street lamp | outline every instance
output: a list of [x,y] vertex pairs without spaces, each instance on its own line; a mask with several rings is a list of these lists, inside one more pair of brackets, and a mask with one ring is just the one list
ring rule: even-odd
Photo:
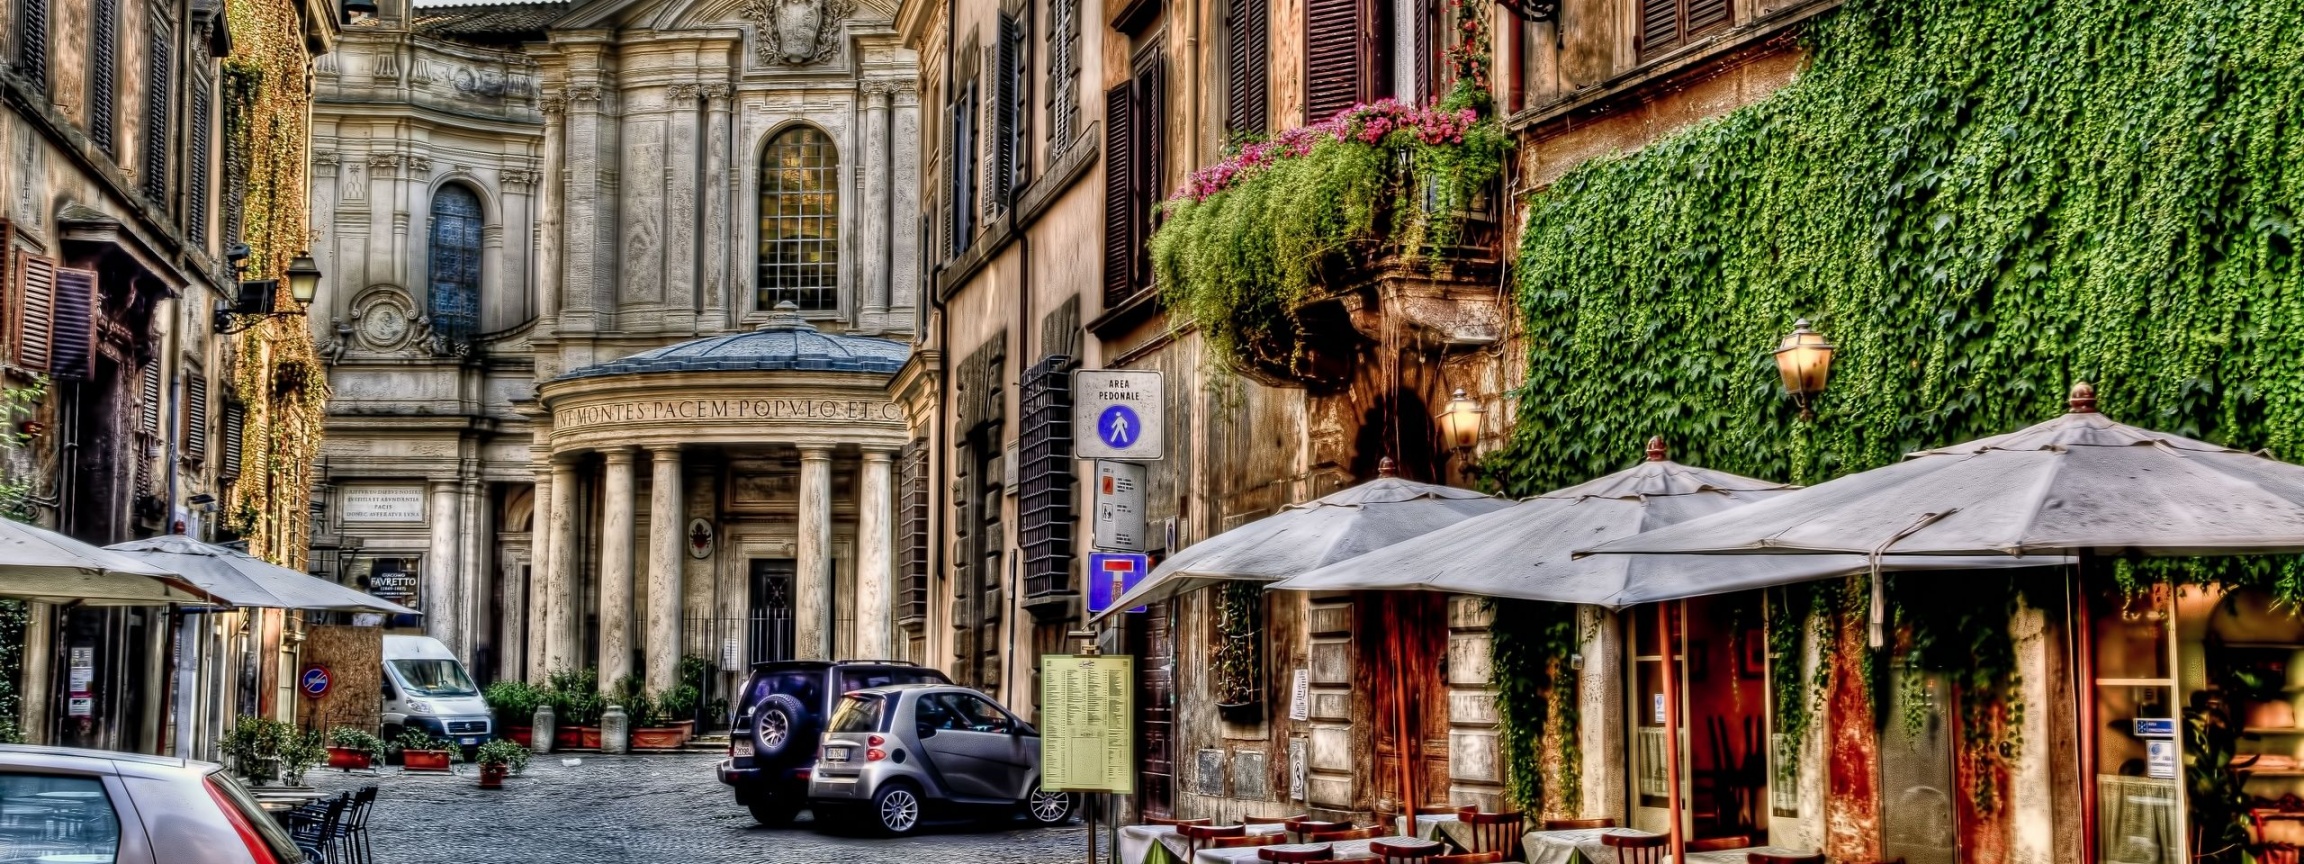
[[308,252],[300,252],[290,263],[287,274],[291,296],[301,306],[309,306],[316,298],[317,289],[322,274]]
[[[264,320],[283,317],[304,316],[306,308],[315,300],[322,273],[307,252],[300,252],[291,262],[286,272],[289,291],[296,307],[288,310],[276,309],[279,280],[237,281],[237,295],[229,302],[219,299],[216,304],[213,319],[213,331],[223,334],[241,333]],[[244,270],[248,252],[245,246],[236,246],[226,254],[236,279]]]
[[1453,391],[1450,401],[1446,403],[1437,419],[1444,439],[1451,449],[1468,450],[1475,446],[1481,431],[1484,409],[1479,402],[1467,396],[1464,390],[1458,388]]
[[1828,382],[1831,362],[1835,349],[1822,335],[1811,330],[1806,318],[1795,321],[1795,330],[1786,336],[1773,354],[1785,387],[1800,408],[1802,419],[1813,420],[1815,416],[1811,402],[1825,391]]

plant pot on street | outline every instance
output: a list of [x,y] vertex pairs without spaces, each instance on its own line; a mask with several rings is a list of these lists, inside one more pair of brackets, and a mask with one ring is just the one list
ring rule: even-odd
[[483,764],[479,766],[478,784],[479,788],[488,789],[502,789],[504,779],[509,773],[508,766],[497,764]]
[[533,747],[533,727],[527,726],[507,726],[506,731],[506,737],[516,743],[524,747]]
[[579,747],[596,750],[601,748],[602,738],[600,727],[593,726],[575,727],[579,735]]
[[588,746],[584,744],[583,727],[571,726],[562,726],[556,729],[552,739],[554,748],[560,750],[573,749]]
[[669,724],[680,731],[682,745],[696,736],[696,723],[692,720],[685,720]]
[[327,746],[328,759],[326,763],[327,767],[348,771],[373,769],[374,765],[374,754],[367,750],[349,747]]
[[403,767],[405,771],[416,772],[431,772],[446,773],[450,771],[451,756],[448,750],[403,750]]
[[632,728],[630,734],[630,748],[637,750],[671,750],[681,748],[686,742],[686,736],[678,726]]

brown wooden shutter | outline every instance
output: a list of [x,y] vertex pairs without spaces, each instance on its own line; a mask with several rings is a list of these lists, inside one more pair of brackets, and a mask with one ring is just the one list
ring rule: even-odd
[[21,0],[18,6],[17,35],[18,39],[16,57],[13,65],[16,71],[31,81],[37,90],[46,91],[48,81],[48,62],[49,0]]
[[1731,0],[1640,0],[1639,48],[1642,59],[1648,59],[1679,48],[1730,25],[1733,18]]
[[1104,284],[1107,306],[1117,305],[1131,293],[1134,269],[1131,242],[1133,238],[1132,211],[1134,197],[1130,175],[1135,164],[1134,106],[1132,102],[1133,81],[1108,89],[1105,98],[1105,187]]
[[245,408],[239,404],[227,402],[223,410],[222,425],[219,431],[222,447],[218,476],[227,483],[240,476],[243,457],[245,418]]
[[9,322],[17,349],[17,361],[20,366],[37,371],[47,370],[50,365],[54,341],[53,322],[57,275],[56,263],[51,259],[26,254],[21,260],[19,301]]
[[1370,54],[1361,35],[1366,31],[1367,6],[1364,0],[1306,0],[1306,122],[1319,122],[1361,101],[1370,72],[1368,65]]
[[91,64],[89,86],[89,135],[106,154],[117,158],[115,126],[116,120],[117,69],[119,65],[118,36],[118,8],[121,0],[93,0],[91,30]]
[[208,382],[201,370],[194,369],[189,371],[185,381],[185,400],[182,413],[183,427],[181,434],[182,447],[186,458],[195,463],[203,462],[207,453],[208,431],[207,426]]
[[1166,191],[1162,187],[1164,172],[1165,67],[1163,55],[1153,54],[1137,73],[1135,104],[1138,110],[1134,126],[1136,164],[1131,173],[1131,184],[1137,193],[1131,209],[1135,239],[1131,246],[1134,259],[1134,286],[1140,289],[1151,285],[1151,265],[1148,244],[1154,229],[1155,209]]
[[1022,25],[1014,15],[999,15],[994,96],[996,102],[993,121],[992,164],[989,171],[992,192],[987,203],[993,212],[1005,210],[1009,204],[1019,176],[1017,169],[1019,128],[1021,117],[1022,82],[1019,68],[1023,61]]
[[87,380],[93,377],[95,355],[97,276],[95,271],[60,267],[55,270],[48,370],[55,377],[65,380]]
[[149,438],[158,438],[161,426],[161,393],[162,385],[160,363],[155,359],[144,364],[139,377],[139,432]]
[[209,225],[211,138],[213,103],[210,83],[202,81],[194,84],[191,94],[191,127],[189,132],[187,166],[187,205],[184,220],[185,235],[191,244],[203,250],[208,249]]
[[1730,0],[1683,0],[1686,7],[1686,14],[1684,28],[1687,40],[1692,41],[1728,26],[1731,22]]
[[1439,14],[1435,4],[1424,0],[1396,0],[1410,5],[1413,25],[1413,43],[1414,97],[1419,102],[1431,100],[1437,93],[1436,61],[1442,40],[1436,38],[1435,16]]
[[1228,9],[1227,84],[1227,124],[1232,131],[1263,135],[1269,129],[1269,0],[1234,0]]
[[142,189],[146,198],[168,211],[170,148],[176,144],[173,128],[171,97],[173,86],[173,35],[165,23],[154,21],[148,53],[149,64],[145,90],[146,108],[144,143]]

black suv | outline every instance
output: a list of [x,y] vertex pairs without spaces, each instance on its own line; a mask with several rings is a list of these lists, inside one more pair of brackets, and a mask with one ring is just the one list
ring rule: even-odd
[[952,684],[941,671],[898,661],[774,661],[754,664],[733,712],[729,758],[718,765],[719,780],[733,788],[736,799],[762,825],[787,824],[805,804],[819,740],[830,712],[843,695],[856,690],[902,684]]

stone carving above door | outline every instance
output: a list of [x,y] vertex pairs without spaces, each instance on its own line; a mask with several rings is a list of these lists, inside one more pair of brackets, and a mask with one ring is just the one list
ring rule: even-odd
[[410,297],[398,286],[382,284],[369,287],[355,297],[350,310],[352,331],[357,341],[352,347],[365,354],[385,354],[398,352],[408,347],[422,325],[421,316]]
[[742,16],[755,24],[755,52],[761,63],[799,66],[824,62],[837,53],[841,22],[855,12],[855,0],[746,0]]

